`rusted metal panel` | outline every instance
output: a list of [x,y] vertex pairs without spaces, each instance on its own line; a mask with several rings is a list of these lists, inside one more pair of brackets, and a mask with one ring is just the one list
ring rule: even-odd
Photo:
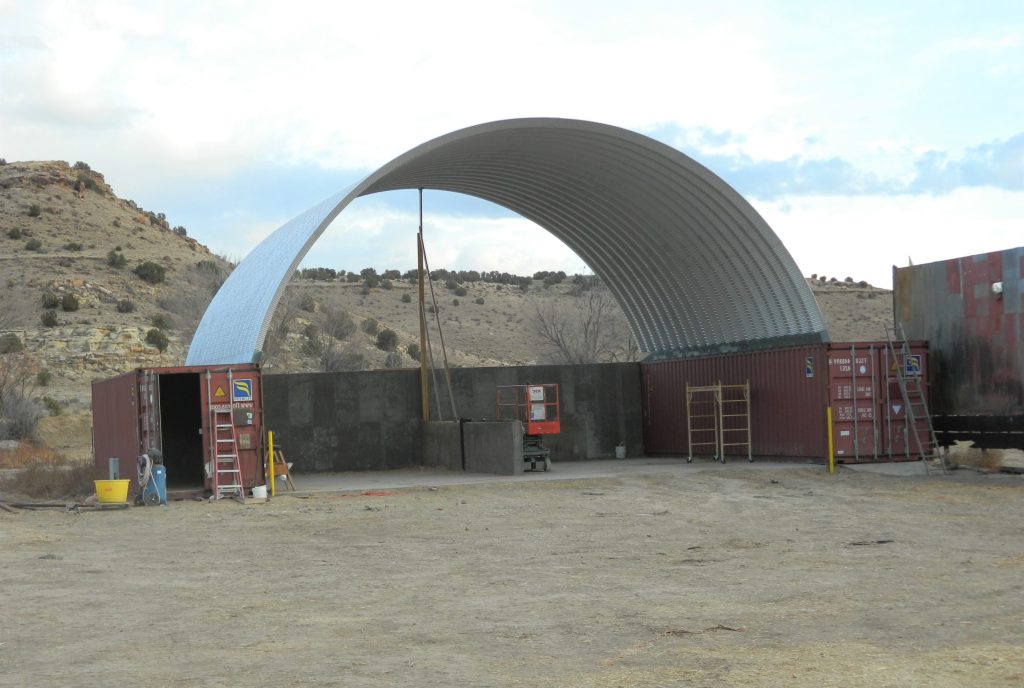
[[[1024,443],[1024,274],[1024,247],[920,265],[894,269],[894,315],[912,339],[928,339],[931,359],[931,403],[941,441],[947,443],[953,439],[970,439],[971,427],[993,433],[991,437],[976,439],[985,446],[1017,446]],[[1011,434],[1016,437],[994,438],[998,433]],[[944,429],[950,433],[949,437],[941,437]]]
[[99,475],[107,477],[110,458],[118,458],[120,479],[131,479],[137,487],[136,460],[139,453],[138,371],[131,371],[120,376],[92,382],[93,440],[94,464]]
[[750,383],[751,407],[751,452],[757,456],[822,458],[827,452],[826,416],[827,396],[827,344],[751,352],[649,363],[641,366],[644,395],[645,441],[648,453],[686,455],[688,451],[685,386]]
[[[121,476],[136,481],[136,458],[145,451],[142,429],[149,408],[154,408],[160,417],[149,420],[157,435],[150,440],[150,445],[162,448],[167,466],[169,485],[210,486],[208,467],[211,457],[211,405],[224,407],[231,404],[243,484],[247,488],[264,482],[263,463],[263,415],[261,370],[254,364],[234,366],[189,366],[140,369],[112,378],[93,382],[94,462],[105,474],[108,456],[118,456]],[[142,394],[156,395],[149,403],[142,403]]]

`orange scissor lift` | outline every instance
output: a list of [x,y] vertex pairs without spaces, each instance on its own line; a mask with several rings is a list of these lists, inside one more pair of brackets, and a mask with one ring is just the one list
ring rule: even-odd
[[551,470],[550,450],[543,445],[543,437],[560,433],[559,389],[557,384],[528,384],[522,385],[497,386],[497,419],[506,421],[517,420],[522,422],[524,430],[523,445],[523,455],[526,470]]

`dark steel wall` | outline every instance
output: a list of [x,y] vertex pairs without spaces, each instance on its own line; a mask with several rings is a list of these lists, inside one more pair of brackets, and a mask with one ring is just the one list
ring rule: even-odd
[[[419,372],[407,369],[344,373],[265,375],[263,379],[266,424],[283,446],[289,460],[296,461],[296,471],[375,470],[422,465]],[[544,437],[555,462],[614,456],[615,445],[625,441],[629,456],[643,453],[639,364],[601,364],[574,366],[538,366],[452,369],[452,387],[459,417],[474,420],[495,420],[496,386],[531,383],[556,383],[560,385],[562,432],[558,435]],[[452,419],[448,397],[441,394],[442,417],[437,414],[436,398],[431,398],[431,418]]]
[[[938,414],[1022,415],[1024,407],[1024,247],[895,269],[894,302],[896,320],[903,323],[909,338],[928,340],[931,354],[933,411]],[[996,283],[1001,283],[1002,294],[992,290]]]

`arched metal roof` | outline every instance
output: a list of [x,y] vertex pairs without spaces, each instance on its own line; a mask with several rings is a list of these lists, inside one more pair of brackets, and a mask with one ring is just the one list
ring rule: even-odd
[[425,188],[468,194],[502,205],[544,227],[577,253],[606,283],[624,311],[641,350],[684,355],[827,341],[824,322],[812,294],[784,245],[748,202],[716,175],[675,149],[632,131],[593,122],[546,118],[497,121],[456,131],[423,144],[393,160],[354,186],[327,199],[277,229],[241,262],[215,296],[196,331],[186,360],[189,365],[253,362],[262,348],[275,306],[304,255],[335,217],[357,197],[388,190]]

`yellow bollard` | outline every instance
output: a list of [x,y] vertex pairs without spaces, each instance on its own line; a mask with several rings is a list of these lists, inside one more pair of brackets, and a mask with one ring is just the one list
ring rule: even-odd
[[827,427],[828,449],[828,470],[829,474],[835,474],[835,469],[833,435],[832,408],[829,405],[827,408]]
[[268,430],[268,467],[267,472],[269,487],[269,492],[272,497],[275,495],[274,456],[273,432]]

